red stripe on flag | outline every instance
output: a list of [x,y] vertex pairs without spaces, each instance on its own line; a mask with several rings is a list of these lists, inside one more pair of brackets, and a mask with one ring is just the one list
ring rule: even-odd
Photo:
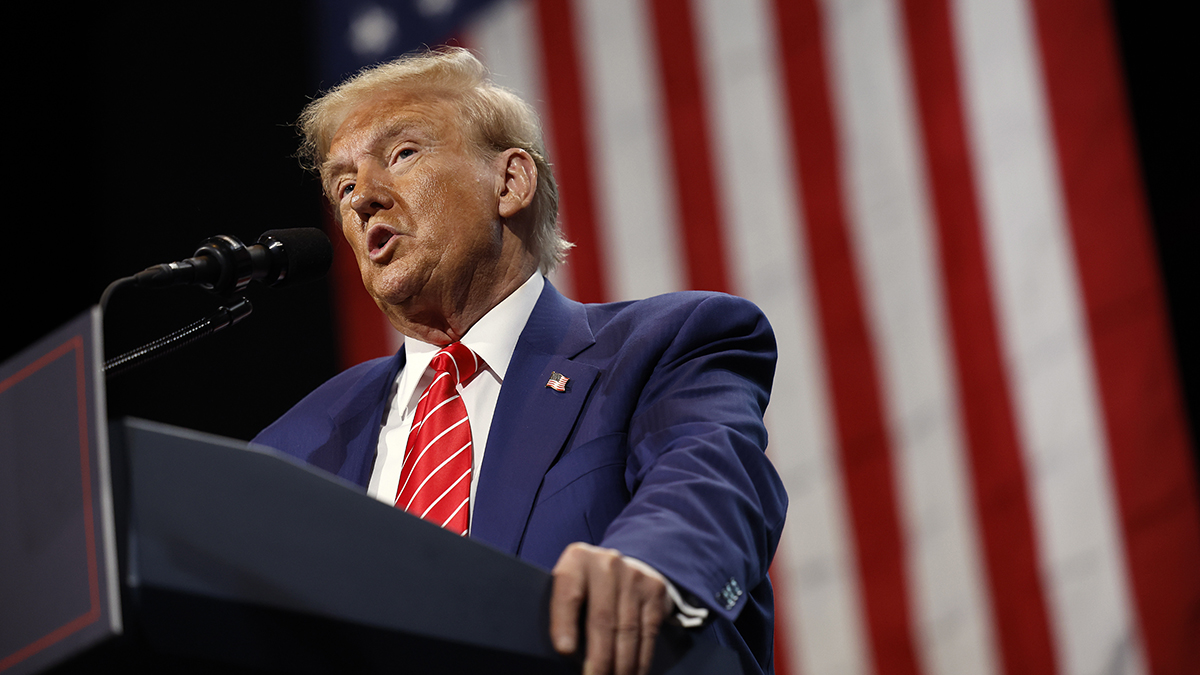
[[848,231],[841,184],[841,170],[822,40],[820,15],[813,0],[775,0],[774,9],[784,77],[791,138],[805,213],[808,254],[811,259],[843,474],[846,486],[873,663],[878,672],[915,675],[917,666],[910,622],[910,604],[905,571],[905,550],[900,531],[889,438],[884,425],[879,379]]
[[795,664],[794,648],[791,643],[790,616],[787,599],[791,597],[789,582],[781,561],[782,551],[777,551],[768,575],[772,581],[774,600],[774,614],[773,661],[776,675],[800,675],[800,669]]
[[1182,409],[1181,388],[1169,342],[1162,284],[1155,261],[1108,5],[1098,0],[1032,0],[1068,218],[1081,280],[1100,396],[1138,616],[1151,672],[1163,674],[1200,673],[1200,508],[1189,452],[1190,442]]
[[688,0],[656,0],[651,3],[655,42],[664,94],[664,104],[674,172],[679,229],[685,254],[688,288],[728,292],[729,284],[724,257],[725,241],[720,221],[721,207],[715,185],[705,96],[700,75],[691,4]]
[[536,14],[546,95],[552,123],[550,127],[555,155],[553,163],[560,191],[560,215],[567,237],[576,244],[570,255],[569,269],[572,282],[572,296],[580,302],[604,302],[609,299],[603,254],[598,240],[592,171],[588,158],[592,156],[589,147],[588,131],[591,127],[584,104],[574,17],[571,3],[567,0],[536,0]]
[[968,147],[951,23],[946,0],[904,0],[904,16],[936,222],[940,257],[971,468],[976,510],[983,540],[988,582],[1005,673],[1056,673],[1056,658],[1039,571],[1037,549],[1025,471],[1015,423],[1010,387],[1003,359],[982,236],[977,194]]
[[341,234],[341,227],[327,214],[326,225],[334,250],[331,272],[339,356],[342,369],[391,353],[386,324],[381,315],[378,307],[363,286],[361,275],[353,252]]

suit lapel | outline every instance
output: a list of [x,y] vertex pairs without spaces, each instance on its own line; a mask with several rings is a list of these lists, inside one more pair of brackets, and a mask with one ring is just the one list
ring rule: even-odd
[[[543,476],[555,461],[568,438],[599,373],[595,367],[569,360],[594,342],[583,305],[566,300],[547,282],[541,296],[522,333],[509,365],[495,411],[475,497],[471,536],[510,553],[516,553]],[[567,377],[566,391],[560,392],[546,385],[554,372]]]
[[345,447],[345,459],[336,475],[364,487],[368,484],[373,467],[379,436],[379,432],[390,397],[390,389],[405,361],[405,351],[401,348],[393,358],[383,360],[366,374],[358,386],[351,390],[330,406],[330,416],[336,438],[330,438],[335,447]]

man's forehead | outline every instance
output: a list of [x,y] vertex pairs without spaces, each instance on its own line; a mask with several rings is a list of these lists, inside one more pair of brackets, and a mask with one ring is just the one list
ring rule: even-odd
[[338,126],[330,142],[330,147],[321,173],[327,175],[330,171],[350,163],[354,154],[370,150],[399,136],[418,135],[437,140],[453,135],[458,114],[445,98],[397,93],[383,92],[353,105]]
[[385,94],[375,96],[352,107],[337,129],[331,142],[331,149],[348,140],[372,142],[407,131],[435,134],[453,125],[453,111],[445,101],[437,98]]

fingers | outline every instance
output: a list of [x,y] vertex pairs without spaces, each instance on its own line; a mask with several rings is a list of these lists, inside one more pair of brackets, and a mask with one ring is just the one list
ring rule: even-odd
[[666,581],[659,573],[643,563],[623,556],[617,551],[575,542],[565,550],[553,571],[554,581],[551,602],[551,637],[557,650],[565,654],[574,653],[578,647],[578,622],[581,609],[586,602],[587,645],[584,674],[644,675],[649,669],[658,632],[669,611],[670,603],[666,591]]
[[[616,621],[610,632],[610,639],[614,642],[611,653],[614,664],[613,672],[625,675],[634,675],[640,654],[639,644],[641,635],[641,608],[638,596],[623,585],[616,596],[615,607]],[[603,651],[597,655],[597,661],[604,658]],[[591,649],[589,649],[589,660],[592,656]],[[589,619],[589,630],[592,623]],[[622,579],[627,582],[631,580]]]
[[628,672],[615,668],[613,662],[614,640],[617,631],[620,587],[613,568],[619,556],[615,551],[590,547],[583,549],[588,577],[587,632],[587,652],[584,664],[584,675],[593,675]]
[[614,672],[623,675],[644,675],[649,671],[654,651],[655,641],[663,621],[667,618],[671,604],[667,596],[665,579],[652,568],[626,558],[620,558],[621,564],[619,574],[621,581],[617,604],[617,621],[614,633],[615,644],[613,652]]
[[659,629],[668,616],[671,602],[666,596],[665,581],[664,579],[663,600],[659,603],[646,603],[642,609],[643,614],[642,619],[638,658],[638,675],[646,675],[649,671],[653,658],[655,645]]
[[561,556],[552,572],[553,582],[550,606],[550,630],[552,642],[557,651],[565,655],[572,655],[578,647],[578,623],[580,610],[587,595],[586,574],[576,556],[572,555],[570,546]]

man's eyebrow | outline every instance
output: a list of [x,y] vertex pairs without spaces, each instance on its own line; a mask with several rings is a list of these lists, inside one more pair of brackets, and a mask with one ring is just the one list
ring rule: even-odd
[[[417,129],[428,132],[430,126],[427,121],[408,115],[402,115],[395,118],[389,123],[378,127],[372,131],[366,143],[367,147],[375,148],[384,141],[395,137],[404,135],[412,130]],[[330,156],[321,164],[320,173],[324,184],[334,176],[350,170],[352,166],[351,162]],[[331,186],[325,185],[327,191]]]
[[[319,173],[322,179],[322,183],[327,183],[332,177],[341,173],[347,170],[351,167],[351,162],[340,160],[336,160],[329,156],[322,164]],[[325,187],[328,188],[327,184]]]
[[319,173],[322,189],[326,196],[332,201],[336,201],[332,193],[333,187],[333,179],[349,170],[352,166],[349,162],[327,158],[321,165]]

